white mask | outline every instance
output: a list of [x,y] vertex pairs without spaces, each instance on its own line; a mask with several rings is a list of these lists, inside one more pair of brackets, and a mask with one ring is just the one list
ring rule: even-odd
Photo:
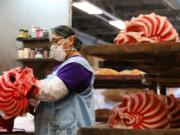
[[63,47],[64,46],[59,45],[61,46],[58,46],[52,45],[50,51],[50,57],[55,59],[56,60],[60,62],[63,62],[64,61],[66,57],[66,53]]
[[63,47],[67,39],[66,39],[59,45],[52,45],[50,49],[50,57],[55,59],[56,60],[60,62],[63,62],[65,59],[67,54],[66,53]]
[[67,54],[66,54],[65,50],[77,50],[73,48],[69,49],[64,49],[63,47],[65,43],[67,40],[66,38],[60,45],[52,45],[50,49],[50,57],[55,59],[56,60],[60,62],[63,62],[65,59]]

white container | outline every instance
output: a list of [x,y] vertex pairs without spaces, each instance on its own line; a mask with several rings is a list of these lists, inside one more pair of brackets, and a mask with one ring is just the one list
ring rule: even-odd
[[35,56],[35,58],[43,58],[42,52],[41,54],[38,50]]
[[24,48],[23,53],[23,58],[28,59],[30,54],[30,49],[28,48]]
[[34,38],[36,37],[36,28],[37,27],[33,26],[31,28],[31,37]]
[[24,55],[23,53],[23,49],[19,49],[18,52],[18,59],[22,59]]

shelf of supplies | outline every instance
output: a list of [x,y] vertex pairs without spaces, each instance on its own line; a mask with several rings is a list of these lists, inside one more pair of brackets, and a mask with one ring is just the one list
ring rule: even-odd
[[24,59],[17,59],[18,61],[23,62],[52,62],[50,61],[54,62],[55,60],[51,58],[40,58],[28,59],[22,58]]
[[37,38],[16,38],[17,41],[24,42],[28,42],[41,41],[49,41],[49,38],[47,37],[39,37]]

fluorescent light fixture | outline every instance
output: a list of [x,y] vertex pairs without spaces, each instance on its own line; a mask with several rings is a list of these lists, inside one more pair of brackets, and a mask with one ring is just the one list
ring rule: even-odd
[[125,25],[124,21],[120,20],[112,20],[108,22],[110,23],[109,24],[117,28],[122,30],[123,29],[127,26]]
[[102,10],[94,5],[87,1],[84,1],[80,2],[75,2],[74,1],[73,6],[89,14],[101,14],[104,12]]

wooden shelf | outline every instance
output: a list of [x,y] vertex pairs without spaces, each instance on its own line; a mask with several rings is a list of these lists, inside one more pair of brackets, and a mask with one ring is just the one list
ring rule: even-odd
[[144,79],[144,75],[131,75],[127,74],[113,75],[104,75],[96,74],[96,80],[140,80]]
[[153,88],[154,86],[152,82],[152,84],[144,82],[144,78],[143,76],[131,75],[126,75],[114,76],[96,75],[96,77],[94,87],[96,88],[100,88],[98,89],[103,88]]
[[109,61],[108,63],[103,65],[111,65],[122,68],[124,67],[135,68],[139,69],[149,74],[156,75],[168,74],[172,74],[172,72],[177,74],[180,70],[180,43],[169,43],[153,44],[149,44],[144,44],[124,45],[123,46],[111,45],[96,45],[83,47],[83,52],[88,55],[96,56],[102,58],[103,58]]
[[83,47],[83,52],[89,55],[91,55],[106,59],[103,63],[100,64],[101,67],[108,68],[113,68],[119,70],[121,70],[126,67],[127,68],[135,68],[143,71],[147,73],[148,75],[156,77],[171,77],[180,78],[180,43],[155,43],[157,44],[143,43],[145,44],[124,45],[120,46],[114,45],[96,45]]
[[28,42],[41,41],[49,41],[49,38],[47,37],[40,37],[38,38],[16,38],[17,41],[24,42]]
[[95,114],[96,118],[96,122],[102,122],[107,123],[108,120],[111,113],[111,110],[109,109],[104,108],[102,109],[96,109]]
[[103,124],[105,125],[96,125],[92,127],[87,127],[81,128],[78,130],[78,134],[76,135],[176,135],[180,134],[180,129],[145,129],[147,130],[139,129],[116,129],[108,128],[107,125]]
[[0,130],[0,135],[34,135],[34,132],[30,132],[22,131],[15,131],[9,132],[11,131],[7,132],[9,131],[5,132],[1,132]]
[[178,77],[179,78],[175,78],[171,77],[173,78],[169,77],[147,77],[146,80],[147,82],[152,83],[156,83],[161,86],[166,87],[175,88],[179,88],[180,86],[180,78]]
[[180,43],[153,43],[155,44],[149,43],[143,43],[139,44],[135,44],[119,45],[111,45],[113,44],[105,45],[98,45],[84,46],[82,49],[85,54],[90,55],[96,56],[102,58],[109,60],[116,61],[127,61],[131,62],[136,61],[150,61],[155,59],[158,60],[163,60],[161,61],[156,62],[156,64],[162,65],[164,61],[164,65],[168,61],[161,58],[166,58],[174,60],[175,57],[176,59],[179,55],[180,57]]
[[[23,59],[17,59],[18,62],[22,64],[22,66],[32,68],[34,72],[34,74],[38,79],[42,79],[46,77],[49,73],[51,73],[52,70],[53,72],[53,68],[60,64],[59,62],[51,58],[38,58],[28,59],[30,58],[26,59],[22,58]],[[47,37],[42,37],[40,38],[16,38],[17,41],[22,42],[23,47],[25,48],[36,49],[36,48],[49,49],[49,38]]]
[[18,59],[18,61],[23,62],[52,62],[50,61],[54,62],[55,60],[51,58],[35,58],[33,59]]
[[[94,56],[105,59],[105,61],[100,63],[100,67],[103,68],[110,68],[118,70],[129,69],[138,69],[142,71],[147,73],[148,77],[149,78],[146,78],[148,84],[154,84],[154,85],[162,87],[162,89],[160,89],[162,94],[166,94],[166,87],[180,87],[180,43],[170,43],[165,42],[167,43],[154,43],[156,44],[148,43],[129,44],[125,45],[111,45],[113,44],[105,45],[99,45],[85,46],[83,47],[83,51],[85,54]],[[127,84],[129,83],[123,82],[125,83],[123,87],[128,86],[132,86],[135,84],[139,84],[137,83],[133,83]],[[111,82],[116,85],[117,88],[121,84],[115,84],[117,83],[121,83],[116,81],[117,82]],[[107,83],[109,82],[103,82],[105,83],[103,84]],[[101,88],[103,85],[102,83]],[[99,88],[99,83],[98,86]]]
[[[99,64],[100,67],[103,68],[111,68],[120,71],[126,69],[133,69],[135,68],[141,70],[145,72],[150,76],[155,77],[167,77],[180,78],[180,57],[178,61],[177,59],[177,63],[173,63],[174,60],[172,60],[166,61],[166,65],[165,63],[161,65],[157,65],[156,64],[158,61],[154,60],[154,62],[147,61],[143,60],[145,61],[128,61],[124,60],[120,61],[116,61],[106,60],[102,62],[102,60]],[[164,60],[159,60],[159,63],[160,64]]]

